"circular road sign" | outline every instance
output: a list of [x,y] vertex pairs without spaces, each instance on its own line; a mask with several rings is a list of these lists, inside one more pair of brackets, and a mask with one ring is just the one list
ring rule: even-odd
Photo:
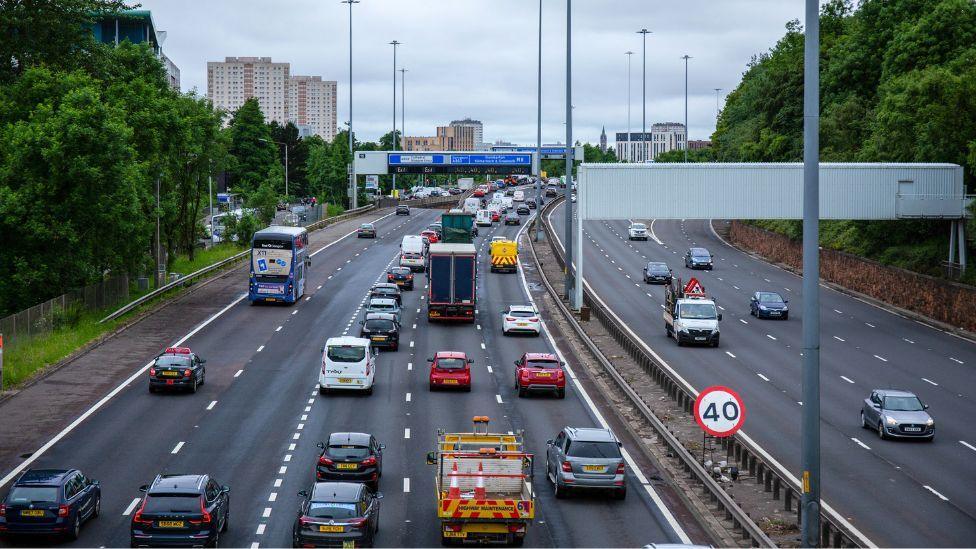
[[695,420],[704,431],[716,437],[729,437],[739,430],[744,422],[746,411],[743,401],[735,391],[723,386],[715,386],[704,389],[698,396],[694,405]]

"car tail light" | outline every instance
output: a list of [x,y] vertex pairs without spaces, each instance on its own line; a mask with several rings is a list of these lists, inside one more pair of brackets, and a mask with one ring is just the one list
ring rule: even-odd
[[519,533],[525,531],[525,524],[518,523],[508,524],[508,531],[511,533]]
[[323,456],[320,456],[318,462],[319,465],[327,466],[331,468],[334,464],[333,460],[327,458]]
[[516,318],[510,317],[506,317],[505,320],[509,322],[513,322],[516,321]]
[[377,463],[376,457],[370,456],[361,462],[362,467],[363,466],[375,466]]
[[59,505],[58,510],[58,516],[63,518],[68,516],[69,512],[69,507],[66,505]]
[[412,280],[413,279],[413,275],[412,274],[408,274],[407,277],[408,280]]
[[301,516],[299,519],[299,523],[301,527],[308,527],[312,521],[313,520],[309,517],[305,516]]
[[619,463],[617,467],[616,474],[620,475],[625,474],[625,465],[622,461],[621,463]]
[[388,281],[392,281],[394,279],[394,275],[390,274],[388,274]]
[[212,519],[211,514],[205,508],[204,501],[201,497],[200,501],[201,511],[201,515],[202,515],[200,520],[189,520],[189,522],[193,524],[210,523]]
[[458,524],[444,524],[443,527],[444,531],[458,532],[462,531],[462,525]]
[[153,520],[145,520],[142,518],[142,514],[145,504],[145,498],[139,508],[133,517],[133,523],[141,524],[146,525],[152,525]]
[[360,529],[365,528],[367,522],[365,518],[358,518],[354,519],[351,519],[348,524],[351,528]]
[[532,317],[528,319],[531,322],[538,322],[538,317]]
[[192,373],[190,369],[184,369],[183,373],[184,377],[190,377],[191,373]]
[[156,369],[154,368],[150,368],[149,372],[150,376],[156,376]]
[[570,473],[572,472],[572,468],[569,462],[563,462],[561,465],[561,471]]
[[4,504],[0,504],[0,517],[5,517],[6,515],[6,505]]

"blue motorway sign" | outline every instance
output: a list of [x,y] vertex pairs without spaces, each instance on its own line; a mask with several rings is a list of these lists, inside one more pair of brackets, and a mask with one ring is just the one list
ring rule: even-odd
[[507,154],[487,153],[453,154],[409,153],[389,153],[388,158],[388,165],[393,166],[417,165],[452,166],[517,165],[531,166],[532,158],[531,154]]
[[[521,146],[493,146],[491,150],[498,152],[522,152],[531,153],[536,152],[537,148],[535,147]],[[564,156],[567,148],[563,146],[556,147],[550,146],[545,146],[541,148],[541,153],[543,156],[552,155],[559,155]]]

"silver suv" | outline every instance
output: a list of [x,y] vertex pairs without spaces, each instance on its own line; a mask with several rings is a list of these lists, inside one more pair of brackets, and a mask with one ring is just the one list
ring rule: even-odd
[[621,452],[621,444],[612,432],[606,429],[565,427],[554,440],[547,440],[547,477],[554,485],[554,495],[558,498],[564,498],[572,488],[612,491],[615,499],[624,499],[626,495],[625,465]]
[[875,389],[868,398],[863,401],[860,419],[862,428],[876,429],[880,439],[893,438],[921,438],[932,441],[935,433],[934,421],[927,412],[928,405],[922,403],[915,394],[907,391],[888,389]]

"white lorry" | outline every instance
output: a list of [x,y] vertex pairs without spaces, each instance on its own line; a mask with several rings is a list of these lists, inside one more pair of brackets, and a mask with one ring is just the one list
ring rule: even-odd
[[707,345],[718,348],[720,339],[719,323],[722,319],[722,314],[718,312],[715,302],[707,297],[701,284],[696,278],[692,278],[683,286],[680,278],[674,278],[671,285],[666,287],[665,306],[663,314],[667,336],[674,338],[679,347],[688,344]]

